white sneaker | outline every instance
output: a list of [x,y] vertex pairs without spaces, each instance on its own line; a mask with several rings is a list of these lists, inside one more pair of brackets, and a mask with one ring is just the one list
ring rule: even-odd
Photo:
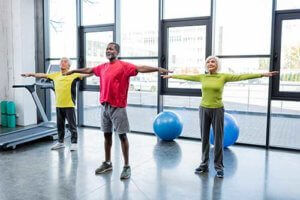
[[58,142],[58,143],[53,146],[52,146],[51,150],[57,150],[61,148],[65,148],[65,147],[64,143],[62,143]]
[[72,143],[70,147],[70,151],[76,151],[77,149],[77,144],[76,143]]

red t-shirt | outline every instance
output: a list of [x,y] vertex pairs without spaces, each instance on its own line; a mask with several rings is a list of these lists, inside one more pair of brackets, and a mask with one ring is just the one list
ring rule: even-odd
[[127,107],[127,100],[129,84],[130,76],[136,76],[137,74],[136,66],[132,64],[123,61],[117,60],[112,63],[108,62],[97,66],[93,68],[93,73],[100,78],[100,103],[108,102],[111,106],[116,107]]

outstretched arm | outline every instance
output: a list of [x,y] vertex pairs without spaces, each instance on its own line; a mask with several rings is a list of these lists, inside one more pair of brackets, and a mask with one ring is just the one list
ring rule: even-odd
[[144,73],[156,72],[165,73],[170,73],[174,72],[160,67],[153,67],[142,65],[135,67],[137,68],[137,72]]
[[191,81],[201,82],[203,75],[201,74],[197,75],[163,75],[162,78],[167,79],[171,78],[178,79],[186,80]]
[[71,70],[63,74],[66,75],[70,75],[74,73],[90,74],[93,74],[93,68],[81,68],[79,69]]
[[278,74],[278,71],[274,71],[270,72],[263,73],[251,74],[238,74],[240,75],[232,74],[228,74],[224,75],[226,76],[225,78],[226,82],[231,82],[245,80],[258,78],[265,77],[270,77]]
[[24,77],[28,77],[43,78],[47,78],[47,74],[43,73],[24,73],[20,75]]
[[92,74],[80,74],[80,79],[83,80],[81,79],[86,78],[92,76],[94,74],[90,73]]

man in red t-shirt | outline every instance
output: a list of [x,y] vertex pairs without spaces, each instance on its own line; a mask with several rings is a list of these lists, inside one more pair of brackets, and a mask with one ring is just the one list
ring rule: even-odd
[[112,170],[111,156],[112,136],[113,127],[115,128],[115,132],[118,133],[121,143],[124,160],[124,167],[120,178],[125,179],[129,178],[131,174],[129,163],[129,142],[126,133],[129,132],[129,123],[126,110],[130,76],[136,76],[138,72],[143,73],[156,72],[167,73],[171,71],[158,67],[159,68],[142,65],[140,66],[118,60],[117,56],[119,55],[120,46],[116,43],[112,42],[108,44],[106,51],[106,57],[108,58],[109,62],[97,66],[92,68],[84,68],[73,70],[67,73],[67,75],[77,72],[78,73],[94,74],[100,78],[100,92],[101,114],[101,128],[104,133],[105,141],[104,145],[105,147],[105,160],[100,167],[96,169],[95,173],[100,174]]

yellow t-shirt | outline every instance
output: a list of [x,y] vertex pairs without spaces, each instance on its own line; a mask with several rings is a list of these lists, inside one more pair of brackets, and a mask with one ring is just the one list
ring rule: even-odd
[[47,74],[47,78],[53,81],[56,98],[56,107],[60,108],[64,108],[75,107],[76,93],[76,82],[81,79],[80,78],[80,74],[78,73],[74,73],[70,75],[64,76],[61,72],[57,72],[55,73]]

